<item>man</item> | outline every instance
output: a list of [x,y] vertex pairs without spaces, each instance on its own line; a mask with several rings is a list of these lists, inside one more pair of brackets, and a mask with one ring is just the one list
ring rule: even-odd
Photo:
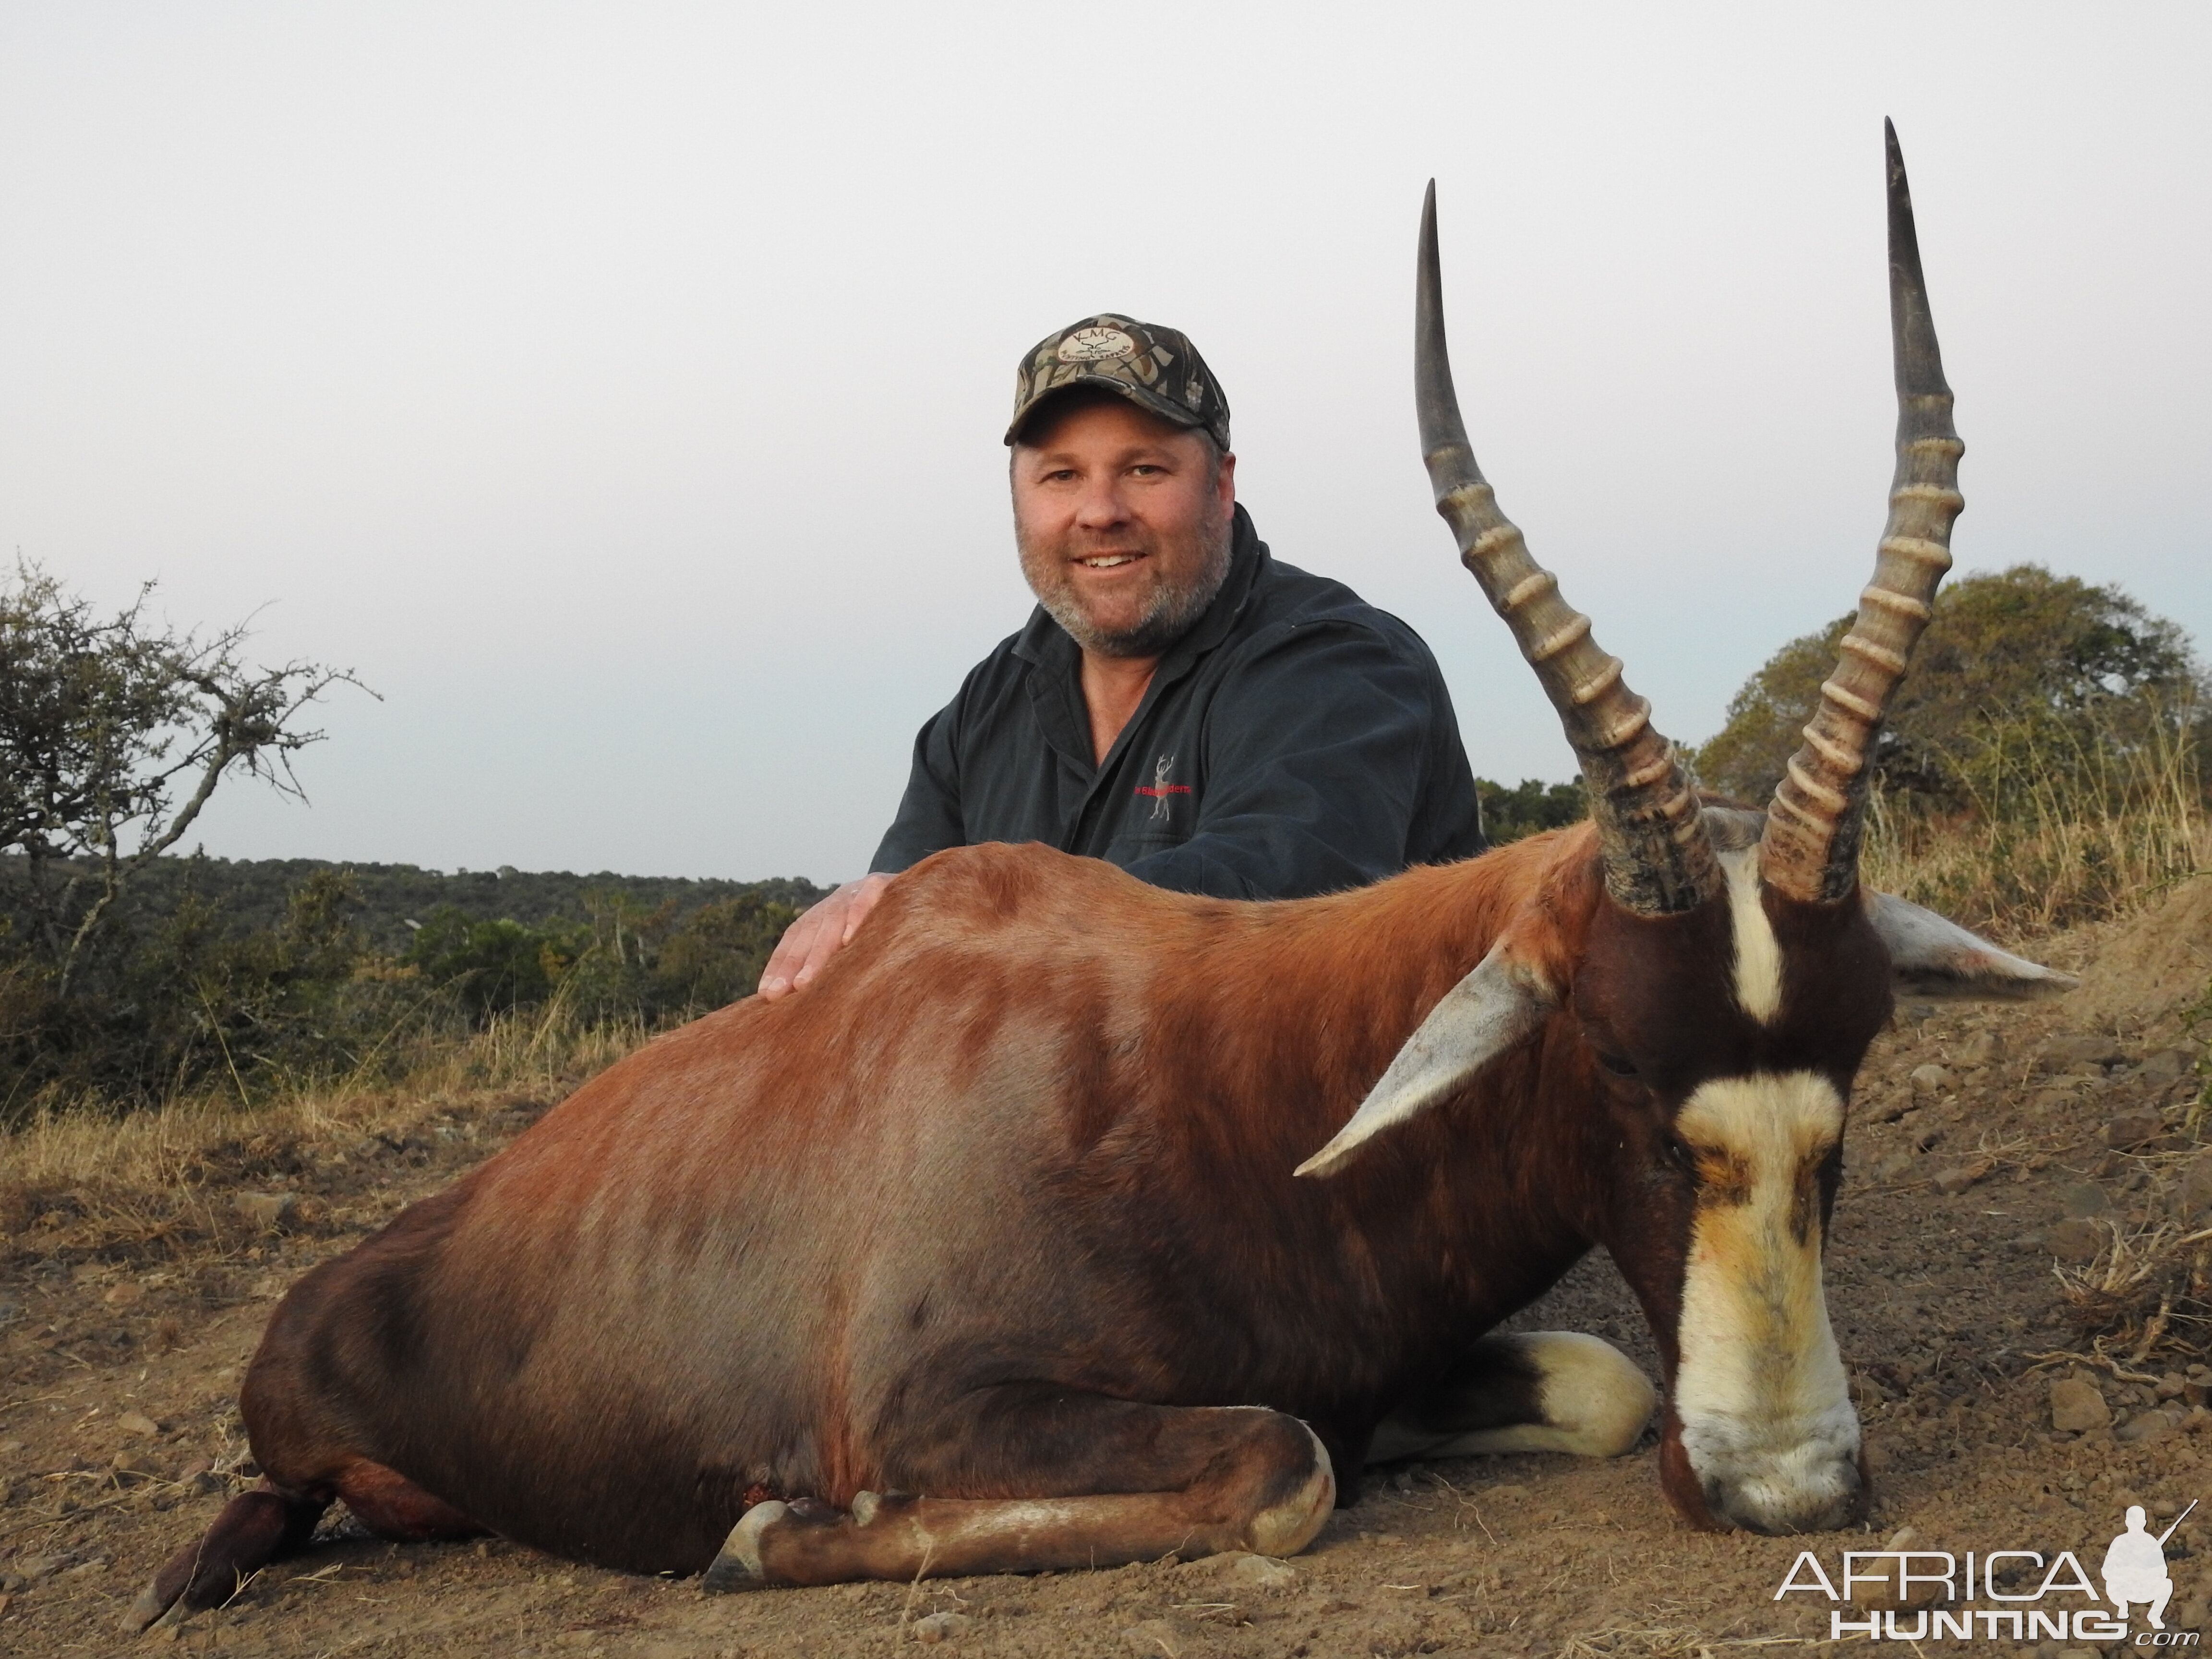
[[772,1000],[805,986],[860,926],[893,875],[937,850],[989,841],[1036,842],[1109,861],[1162,888],[1243,898],[1295,897],[1367,884],[1415,864],[1463,858],[1483,848],[1473,781],[1438,668],[1413,630],[1337,583],[1274,562],[1236,498],[1227,404],[1209,369],[1180,333],[1102,313],[1047,337],[1024,360],[1007,434],[1018,549],[1039,611],[970,673],[955,700],[921,729],[907,793],[866,878],[842,887],[793,925],[763,971],[760,994]]
[[2147,1533],[2147,1511],[2140,1505],[2130,1505],[2125,1512],[2126,1530],[2111,1541],[2100,1569],[2107,1598],[2115,1605],[2117,1620],[2127,1620],[2130,1602],[2144,1604],[2152,1629],[2164,1631],[2162,1614],[2173,1592],[2163,1548],[2165,1535],[2151,1535]]

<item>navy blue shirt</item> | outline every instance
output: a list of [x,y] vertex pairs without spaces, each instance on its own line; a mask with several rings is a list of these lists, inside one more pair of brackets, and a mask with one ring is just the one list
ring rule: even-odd
[[896,872],[945,848],[988,842],[1036,842],[1109,861],[1161,888],[1243,899],[1301,896],[1369,884],[1413,865],[1467,857],[1484,848],[1474,781],[1440,672],[1423,641],[1401,621],[1367,605],[1344,585],[1273,560],[1241,505],[1236,508],[1231,570],[1212,605],[1161,660],[1141,702],[1102,764],[1096,763],[1076,642],[1041,608],[969,674],[955,699],[920,731],[907,793],[870,868]]

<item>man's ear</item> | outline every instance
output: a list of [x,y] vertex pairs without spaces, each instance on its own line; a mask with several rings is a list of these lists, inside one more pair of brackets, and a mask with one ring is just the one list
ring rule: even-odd
[[1558,997],[1537,969],[1516,957],[1502,939],[1431,1011],[1405,1043],[1353,1115],[1331,1141],[1297,1168],[1296,1176],[1326,1176],[1338,1172],[1370,1137],[1436,1105],[1497,1058],[1516,1047],[1540,1027],[1558,1006]]
[[1863,889],[1867,915],[1890,952],[1896,988],[1914,996],[1931,1000],[2029,1000],[2056,996],[2077,988],[2080,981],[2007,952],[1930,910],[1891,895]]

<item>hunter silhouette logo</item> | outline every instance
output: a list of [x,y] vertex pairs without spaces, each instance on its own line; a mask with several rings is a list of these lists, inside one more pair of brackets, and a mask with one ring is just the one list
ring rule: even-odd
[[[2125,1530],[2112,1539],[2101,1561],[2102,1596],[2075,1553],[2006,1549],[1963,1553],[1895,1547],[1910,1541],[1909,1530],[1882,1550],[1841,1552],[1838,1572],[1832,1577],[1814,1551],[1801,1551],[1772,1599],[1802,1592],[1852,1605],[1862,1619],[1831,1609],[1829,1640],[1859,1635],[1873,1640],[2002,1640],[2014,1644],[2043,1642],[2125,1643],[2142,1650],[2196,1646],[2198,1632],[2166,1630],[2162,1615],[2175,1589],[2167,1571],[2164,1545],[2197,1504],[2194,1499],[2160,1534],[2148,1534],[2147,1510],[2136,1504],[2125,1512]],[[2149,1627],[2130,1637],[2130,1607],[2142,1607]],[[2069,1605],[2067,1597],[2078,1597],[2089,1605]]]
[[2154,1537],[2147,1533],[2147,1511],[2141,1506],[2130,1506],[2125,1515],[2126,1530],[2112,1540],[2102,1563],[2102,1576],[2107,1599],[2115,1605],[2117,1618],[2125,1620],[2130,1602],[2146,1603],[2148,1620],[2154,1631],[2165,1630],[2162,1615],[2173,1590],[2166,1568],[2163,1545],[2197,1504],[2193,1501],[2166,1531]]
[[1176,794],[1192,793],[1191,787],[1186,784],[1173,784],[1167,781],[1176,758],[1171,755],[1162,755],[1156,761],[1154,782],[1151,785],[1138,785],[1133,793],[1138,795],[1153,797],[1154,804],[1150,817],[1151,821],[1164,821],[1170,817],[1170,798]]

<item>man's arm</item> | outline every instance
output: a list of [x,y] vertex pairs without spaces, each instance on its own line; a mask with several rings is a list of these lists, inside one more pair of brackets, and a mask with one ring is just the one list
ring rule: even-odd
[[871,872],[896,873],[939,850],[965,844],[967,839],[961,805],[957,758],[954,740],[968,687],[963,686],[961,696],[924,724],[915,740],[909,779],[895,817],[870,863]]
[[1198,824],[1187,842],[1132,862],[1128,872],[1159,887],[1244,899],[1298,896],[1367,884],[1406,866],[1418,812],[1441,813],[1464,823],[1451,841],[1468,853],[1480,850],[1474,787],[1447,694],[1425,655],[1363,624],[1328,622],[1300,625],[1260,649],[1222,684],[1206,716],[1205,788]]
[[848,942],[875,905],[892,876],[933,852],[964,842],[957,788],[957,773],[951,733],[956,725],[960,699],[927,722],[916,738],[909,781],[893,823],[872,860],[870,875],[843,884],[808,910],[787,930],[764,969],[757,990],[764,1000],[773,1001],[811,982],[837,951]]

